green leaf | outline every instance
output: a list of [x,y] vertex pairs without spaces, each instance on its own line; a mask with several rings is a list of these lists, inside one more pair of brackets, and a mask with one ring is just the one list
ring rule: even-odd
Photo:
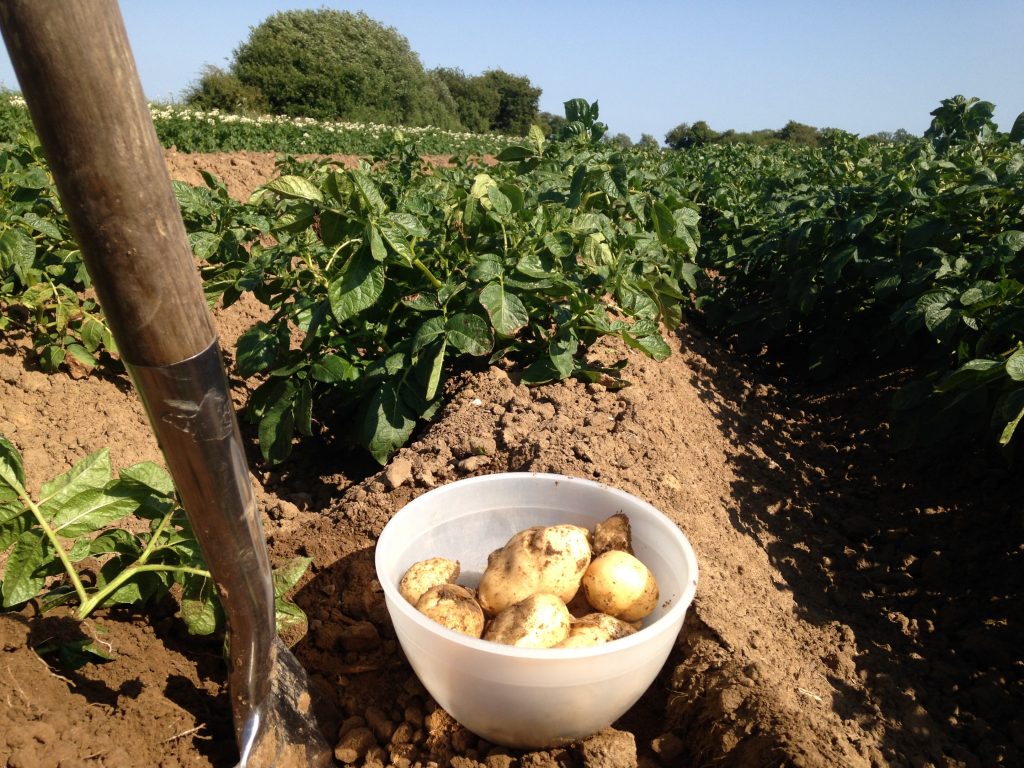
[[347,229],[348,221],[342,213],[332,210],[324,210],[320,212],[320,231],[321,239],[325,246],[332,249],[344,241]]
[[1021,112],[1016,118],[1011,129],[1009,136],[1010,140],[1014,142],[1019,142],[1024,141],[1024,112]]
[[579,344],[575,337],[567,339],[556,337],[549,342],[548,349],[548,356],[558,376],[559,380],[563,380],[572,375],[576,367],[575,357]]
[[111,553],[117,553],[136,558],[142,553],[143,547],[135,535],[126,530],[120,528],[105,531],[91,541],[83,539],[76,543],[76,547],[80,542],[85,542],[89,554],[94,556]]
[[86,490],[102,488],[111,480],[112,472],[109,449],[103,448],[94,452],[78,462],[68,471],[44,483],[41,487],[39,505],[47,520],[60,509],[66,501]]
[[443,365],[447,348],[447,341],[442,339],[432,359],[429,373],[424,392],[424,399],[431,402],[436,396],[442,379],[443,369]]
[[506,292],[501,282],[492,282],[480,290],[479,300],[489,316],[493,328],[500,334],[504,336],[511,336],[529,323],[529,315],[521,300],[513,294]]
[[511,213],[512,209],[512,202],[502,191],[498,186],[494,186],[487,189],[487,196],[491,204],[493,210],[500,215],[505,216]]
[[412,348],[413,355],[415,355],[438,339],[444,336],[446,329],[446,325],[445,318],[440,315],[436,315],[427,319],[419,325],[413,337]]
[[446,325],[448,341],[458,352],[475,356],[480,356],[489,353],[493,347],[493,339],[487,321],[479,315],[468,313],[459,313],[449,318]]
[[323,196],[319,189],[306,179],[299,176],[285,175],[265,184],[263,188],[276,192],[279,196],[289,199],[297,199],[318,202],[323,202]]
[[956,389],[975,388],[983,385],[1000,377],[1004,370],[1003,364],[998,360],[977,359],[969,361],[953,372],[944,377],[936,387],[937,392],[948,392]]
[[1007,358],[1005,365],[1005,369],[1008,376],[1015,381],[1024,381],[1024,347],[1017,350]]
[[247,379],[257,373],[273,367],[277,361],[281,345],[279,336],[276,330],[267,323],[260,321],[242,334],[238,339],[236,346],[236,365],[240,374]]
[[34,598],[44,588],[46,577],[40,570],[51,558],[52,549],[41,529],[33,528],[21,534],[17,540],[7,560],[2,587],[4,608],[9,608]]
[[221,244],[223,237],[221,233],[202,231],[197,231],[188,233],[188,239],[193,253],[199,260],[208,260],[217,253]]
[[35,259],[35,243],[33,239],[20,230],[11,228],[0,234],[0,270],[12,269],[22,277],[33,266]]
[[387,257],[387,250],[380,231],[372,222],[367,222],[367,229],[371,254],[374,260],[378,262],[383,262]]
[[0,435],[0,503],[15,501],[19,499],[18,488],[23,489],[25,484],[25,475],[22,457],[16,447],[8,440]]
[[0,553],[4,552],[35,522],[31,513],[17,505],[9,505],[0,507],[0,519],[4,520],[0,524]]
[[360,251],[352,257],[341,277],[328,285],[328,295],[332,311],[338,322],[343,322],[374,305],[383,292],[385,283],[385,273],[384,266],[378,263],[365,251]]
[[407,264],[412,265],[415,256],[408,233],[399,223],[383,217],[377,223],[380,234],[392,248]]
[[131,493],[117,492],[109,492],[101,488],[87,488],[72,497],[68,498],[57,508],[50,502],[47,508],[52,517],[50,524],[58,535],[72,539],[101,529],[110,523],[133,513],[139,507],[139,502]]
[[310,374],[314,380],[324,383],[334,383],[350,381],[355,381],[359,376],[359,370],[347,360],[333,353],[328,353],[310,367]]
[[351,176],[354,186],[368,213],[377,216],[382,216],[388,211],[388,207],[381,196],[379,190],[367,174],[359,170],[351,170]]
[[61,347],[54,345],[49,345],[44,348],[39,356],[39,361],[41,369],[48,373],[56,373],[65,359],[66,355],[66,351]]
[[407,441],[416,424],[416,414],[412,414],[399,395],[394,382],[386,381],[372,393],[365,405],[363,418],[357,427],[357,438],[380,464],[384,465],[391,454]]
[[298,389],[293,408],[295,421],[295,430],[301,434],[307,436],[312,436],[312,409],[313,405],[312,390],[310,383],[306,380]]
[[534,156],[534,151],[524,146],[514,145],[510,145],[499,152],[496,157],[497,160],[504,162],[520,161]]
[[31,228],[51,239],[57,241],[62,241],[65,239],[58,225],[51,219],[45,218],[33,212],[25,212],[21,217]]
[[119,476],[123,482],[140,486],[152,491],[158,495],[171,496],[175,489],[172,479],[165,469],[153,462],[145,461],[130,466],[120,471]]
[[107,332],[105,327],[101,321],[93,315],[87,313],[83,315],[79,331],[83,343],[86,349],[92,353],[96,353],[104,343],[105,336]]
[[308,569],[313,559],[309,557],[296,556],[280,567],[273,569],[272,575],[275,598],[281,598],[296,585]]
[[212,579],[189,575],[185,582],[180,605],[180,614],[190,634],[200,636],[213,634],[222,623],[223,612],[216,594],[215,586]]
[[295,430],[295,416],[293,406],[293,401],[296,394],[296,389],[289,380],[281,395],[266,411],[260,421],[258,429],[260,449],[265,459],[272,463],[280,463],[290,454]]
[[41,657],[56,656],[56,662],[64,671],[73,672],[91,663],[102,663],[113,660],[113,656],[102,646],[89,637],[75,640],[66,640],[48,644],[34,649]]

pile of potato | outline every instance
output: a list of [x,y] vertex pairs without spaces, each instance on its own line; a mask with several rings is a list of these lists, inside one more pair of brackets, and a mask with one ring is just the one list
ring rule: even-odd
[[604,643],[635,633],[641,620],[655,610],[660,592],[653,574],[632,552],[629,519],[620,512],[597,525],[594,531],[568,524],[528,528],[514,535],[503,547],[489,554],[487,567],[475,591],[455,583],[461,571],[459,562],[437,557],[412,564],[398,585],[402,596],[428,617],[451,629],[470,636],[522,648],[585,647]]

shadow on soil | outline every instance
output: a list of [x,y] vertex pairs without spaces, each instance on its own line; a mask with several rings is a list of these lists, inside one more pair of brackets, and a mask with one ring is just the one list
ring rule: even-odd
[[852,630],[858,651],[854,662],[868,696],[834,679],[833,707],[841,717],[884,727],[884,754],[895,766],[929,760],[938,764],[1019,765],[1024,753],[1024,645],[1024,513],[1011,474],[976,451],[929,460],[890,452],[885,421],[888,398],[902,382],[900,374],[859,370],[825,386],[789,382],[773,371],[754,373],[734,356],[686,327],[680,337],[692,356],[693,382],[735,450],[731,458],[736,475],[729,512],[735,528],[759,541],[784,577],[805,619],[819,625],[836,623]]

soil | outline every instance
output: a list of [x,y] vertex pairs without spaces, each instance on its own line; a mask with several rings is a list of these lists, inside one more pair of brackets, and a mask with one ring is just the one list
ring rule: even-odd
[[[275,470],[251,465],[272,561],[310,555],[314,564],[294,595],[310,618],[310,632],[292,649],[310,674],[314,708],[341,764],[505,768],[671,766],[1018,766],[1024,764],[1024,517],[1013,474],[983,455],[906,456],[888,449],[885,401],[908,372],[855,370],[824,387],[802,383],[759,361],[743,360],[686,323],[671,336],[672,357],[659,364],[609,342],[591,351],[604,361],[626,357],[631,385],[617,392],[572,381],[533,389],[518,383],[516,372],[495,366],[461,372],[446,384],[447,406],[384,468],[333,443],[334,425]],[[422,689],[398,647],[372,567],[374,541],[391,515],[425,490],[462,477],[500,471],[547,471],[598,479],[649,500],[677,523],[697,550],[701,571],[697,595],[673,652],[657,681],[622,719],[588,740],[562,748],[528,753],[489,745],[454,722]],[[0,616],[0,755],[9,767],[233,766],[237,761],[220,642],[189,637],[170,598],[145,614],[109,609],[80,624],[60,609],[39,616],[34,606]],[[126,377],[79,379],[41,373],[29,360],[24,338],[0,338],[0,431],[23,451],[31,491],[96,448],[109,447],[115,467],[161,457]],[[167,153],[173,178],[201,184],[198,168],[209,169],[240,199],[273,173],[272,155],[193,155]],[[109,647],[113,660],[67,672],[44,661],[33,648],[88,636]],[[245,300],[215,315],[225,351],[262,312],[259,304]],[[244,402],[249,384],[237,381],[236,402]]]

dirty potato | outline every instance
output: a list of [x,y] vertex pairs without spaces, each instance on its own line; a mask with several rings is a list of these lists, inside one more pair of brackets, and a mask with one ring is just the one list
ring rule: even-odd
[[478,588],[480,604],[489,615],[496,615],[508,607],[538,593],[549,593],[557,596],[565,603],[571,601],[579,588],[581,578],[590,562],[591,550],[588,530],[578,526],[564,524],[544,527],[540,526],[528,528],[514,535],[502,548],[491,553]]
[[472,591],[465,587],[455,584],[440,584],[432,587],[423,593],[415,604],[416,609],[433,620],[454,631],[479,639],[483,633],[485,622],[484,614]]
[[582,579],[582,584],[587,600],[597,611],[605,613],[627,622],[637,621],[649,615],[657,605],[659,593],[655,577],[647,567],[633,555],[619,550],[610,550],[597,557],[591,562]]
[[629,518],[625,513],[619,512],[599,523],[595,527],[593,538],[593,556],[595,557],[609,550],[620,550],[633,554],[631,538],[631,530]]
[[590,647],[603,644],[633,634],[637,631],[633,626],[619,619],[603,613],[591,613],[576,620],[571,623],[568,636],[554,647],[571,648]]
[[454,583],[460,574],[460,563],[446,558],[434,557],[414,563],[403,576],[399,584],[399,592],[406,600],[415,606],[420,597],[432,587],[443,584]]
[[559,596],[548,593],[537,593],[504,609],[491,621],[483,635],[483,639],[522,648],[549,648],[563,641],[569,634],[571,617],[564,603]]

